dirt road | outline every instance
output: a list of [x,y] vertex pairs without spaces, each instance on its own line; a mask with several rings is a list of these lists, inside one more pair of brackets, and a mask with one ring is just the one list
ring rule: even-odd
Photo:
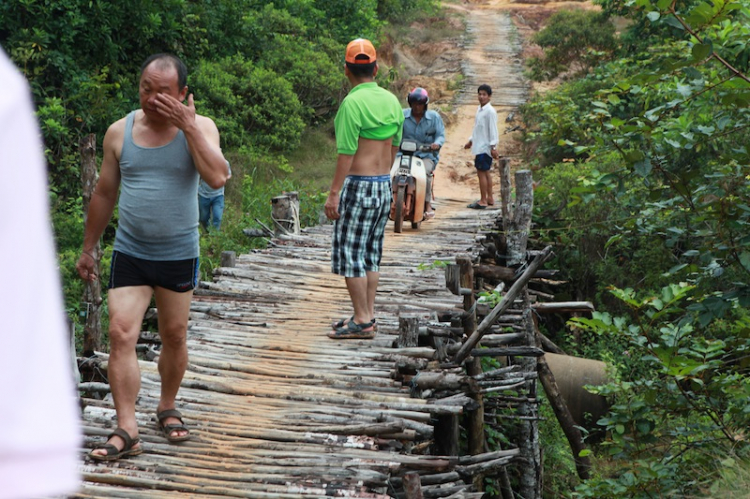
[[[471,133],[477,108],[476,89],[481,83],[488,83],[493,89],[492,104],[498,112],[498,126],[500,134],[499,150],[502,156],[509,158],[512,170],[523,167],[520,156],[519,131],[509,132],[519,121],[518,107],[525,102],[534,91],[543,89],[548,86],[525,81],[523,60],[527,57],[540,54],[539,48],[528,42],[554,11],[568,8],[596,8],[589,2],[560,1],[527,3],[509,0],[465,0],[462,4],[445,3],[444,7],[460,14],[465,18],[466,31],[462,39],[452,44],[441,43],[436,47],[434,60],[419,68],[419,73],[404,86],[423,86],[436,89],[438,97],[432,108],[439,107],[446,116],[447,127],[446,140],[438,167],[435,194],[438,199],[436,206],[440,207],[440,199],[452,199],[470,202],[478,198],[479,189],[471,153],[463,148]],[[456,93],[444,91],[459,69],[462,76],[460,88]],[[497,161],[493,167],[498,180]],[[430,52],[420,48],[419,52]],[[498,198],[497,183],[495,193]]]
[[[502,156],[515,156],[517,149],[513,134],[504,133],[508,127],[506,121],[510,113],[516,113],[518,107],[526,101],[529,91],[529,84],[523,79],[523,68],[520,56],[522,48],[518,32],[513,23],[509,12],[503,8],[510,3],[506,0],[480,4],[444,4],[449,8],[461,11],[465,16],[466,27],[465,46],[456,48],[461,51],[460,62],[463,77],[461,87],[453,99],[453,108],[446,134],[446,143],[442,151],[435,188],[438,208],[442,199],[452,199],[470,202],[478,198],[478,184],[471,154],[463,148],[471,134],[478,104],[476,91],[479,84],[486,83],[493,87],[492,104],[498,112],[498,126],[500,133],[499,149]],[[497,161],[492,168],[499,176]],[[499,197],[495,183],[495,195]]]

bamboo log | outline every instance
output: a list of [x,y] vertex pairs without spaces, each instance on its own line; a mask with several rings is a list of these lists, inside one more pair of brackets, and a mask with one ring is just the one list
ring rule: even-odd
[[548,257],[553,252],[549,245],[540,255],[535,258],[522,275],[513,285],[508,291],[501,301],[496,305],[492,311],[482,322],[462,346],[453,359],[456,364],[463,362],[472,350],[480,341],[484,333],[492,324],[498,316],[507,310],[526,284],[536,270]]
[[570,302],[537,303],[532,305],[532,309],[536,312],[541,314],[546,313],[575,312],[593,312],[595,309],[593,303],[586,301],[574,301]]
[[428,372],[422,371],[412,379],[412,384],[420,390],[432,389],[445,390],[458,390],[473,393],[477,391],[477,386],[475,381],[469,376],[442,372]]
[[[495,281],[512,282],[516,280],[517,276],[517,270],[512,268],[496,265],[491,265],[482,264],[474,266],[475,276],[491,281]],[[531,277],[535,279],[544,278],[549,278],[557,274],[560,271],[551,269],[540,269]]]

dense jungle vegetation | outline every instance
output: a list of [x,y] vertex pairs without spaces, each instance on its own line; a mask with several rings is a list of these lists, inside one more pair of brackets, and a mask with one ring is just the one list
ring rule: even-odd
[[600,0],[602,11],[562,12],[554,15],[535,38],[545,55],[529,62],[529,76],[537,80],[557,78],[563,83],[524,106],[526,156],[536,170],[535,217],[538,239],[555,245],[555,268],[563,269],[570,299],[593,299],[598,311],[590,318],[575,318],[570,325],[581,336],[577,342],[560,338],[569,352],[606,361],[612,366],[612,382],[598,391],[613,400],[612,412],[598,423],[607,429],[607,438],[598,446],[595,477],[578,486],[575,497],[601,498],[710,497],[748,497],[748,429],[750,425],[750,229],[750,157],[748,153],[750,88],[749,3],[745,0]]
[[[604,441],[592,446],[593,478],[579,484],[564,442],[543,434],[546,460],[545,483],[549,497],[624,498],[689,497],[745,497],[750,484],[747,441],[750,424],[750,230],[750,157],[747,149],[750,121],[750,12],[747,0],[600,0],[601,11],[564,12],[552,17],[535,40],[545,55],[529,63],[529,77],[563,82],[523,107],[525,158],[535,171],[535,237],[540,244],[554,244],[556,260],[549,265],[563,270],[567,286],[557,299],[593,300],[599,312],[566,325],[547,323],[547,333],[569,353],[604,360],[612,366],[611,383],[598,390],[613,401],[611,413],[599,422],[607,431]],[[6,0],[0,3],[0,44],[31,82],[46,145],[54,221],[69,316],[79,324],[86,308],[74,269],[82,238],[78,140],[92,132],[100,145],[107,125],[136,107],[139,64],[151,53],[171,50],[186,61],[198,111],[215,119],[235,175],[227,187],[227,210],[222,231],[202,238],[202,272],[209,273],[222,249],[247,250],[254,244],[241,231],[267,218],[268,200],[283,190],[300,190],[307,224],[315,223],[334,160],[329,121],[346,90],[340,59],[346,41],[362,35],[387,45],[386,28],[425,12],[438,13],[436,0],[326,0],[231,1],[137,0],[126,3],[89,0]],[[381,71],[383,84],[396,76],[394,71]],[[102,244],[110,246],[114,232],[108,229]]]

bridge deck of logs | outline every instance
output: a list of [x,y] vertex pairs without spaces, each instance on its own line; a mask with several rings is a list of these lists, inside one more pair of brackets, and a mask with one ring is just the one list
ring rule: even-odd
[[[160,347],[153,334],[143,333],[140,346],[143,386],[136,406],[144,454],[109,464],[83,462],[84,485],[76,497],[113,497],[146,498],[172,497],[177,492],[193,497],[299,498],[310,497],[409,497],[410,482],[425,497],[481,497],[472,484],[476,477],[499,470],[518,458],[518,449],[473,453],[457,448],[457,422],[477,407],[472,395],[479,386],[459,367],[449,363],[450,352],[456,353],[463,332],[456,320],[464,314],[463,299],[446,288],[444,262],[454,262],[456,254],[476,255],[482,246],[476,242],[483,230],[491,229],[498,210],[472,211],[446,199],[440,208],[448,216],[423,224],[421,230],[388,235],[377,302],[379,335],[373,340],[334,341],[326,337],[331,321],[345,316],[350,307],[342,278],[330,273],[330,225],[311,228],[297,236],[271,240],[270,248],[237,257],[235,266],[217,268],[212,282],[202,282],[193,302],[188,334],[189,364],[177,404],[194,433],[192,441],[170,445],[156,430],[155,411],[159,393],[156,363]],[[90,393],[84,399],[85,451],[116,427],[114,408],[105,383],[83,383]],[[484,387],[503,385],[507,376],[494,375],[481,380]],[[107,355],[98,354],[95,369],[106,376]],[[521,313],[511,310],[505,318],[516,323]],[[402,329],[410,322],[415,325],[411,333]],[[441,449],[453,450],[452,454],[435,453]]]

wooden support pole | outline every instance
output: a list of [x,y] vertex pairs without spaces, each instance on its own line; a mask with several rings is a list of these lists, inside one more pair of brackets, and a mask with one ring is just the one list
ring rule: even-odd
[[221,254],[221,267],[235,267],[236,263],[236,252],[232,251],[223,251]]
[[300,222],[299,218],[300,204],[299,196],[297,192],[287,192],[280,196],[272,198],[272,218],[274,222],[274,231],[276,236],[290,234],[300,235]]
[[454,358],[454,363],[458,365],[464,361],[474,347],[478,344],[485,332],[492,326],[495,321],[504,311],[508,309],[537,270],[552,253],[552,246],[547,246],[532,262],[527,268],[521,276],[513,285],[502,299],[484,319],[479,326],[463,344],[461,348]]
[[523,170],[516,172],[515,179],[516,197],[515,208],[513,212],[512,220],[507,230],[507,265],[512,267],[525,263],[526,259],[526,249],[529,230],[530,229],[533,206],[533,193],[532,174],[530,170]]
[[[520,420],[517,445],[526,464],[520,471],[519,482],[519,492],[522,497],[542,497],[542,478],[543,474],[542,453],[539,437],[539,411],[536,379],[528,378],[527,375],[536,374],[537,360],[529,358],[520,358],[518,362],[525,380],[526,388],[525,392],[529,401],[520,403],[517,414]],[[535,346],[533,315],[529,301],[528,293],[524,293],[524,323],[527,335],[527,345]]]
[[[85,315],[85,321],[83,337],[83,355],[88,358],[101,349],[101,305],[102,301],[100,279],[85,282],[82,302],[86,306]],[[81,156],[82,198],[84,224],[85,224],[92,195],[98,178],[96,162],[96,142],[94,134],[89,134],[78,143]],[[98,241],[91,254],[95,264],[94,269],[97,275],[101,275],[100,268],[101,249]]]
[[[478,389],[469,395],[476,402],[477,408],[472,411],[468,411],[466,416],[467,424],[468,450],[470,454],[475,455],[484,453],[486,449],[486,444],[484,432],[484,411],[483,396]],[[474,289],[474,275],[471,259],[466,255],[460,255],[455,258],[460,270],[460,288]],[[476,326],[475,299],[474,293],[464,294],[464,310],[468,312],[463,320],[464,332],[469,337],[474,334]],[[466,363],[467,373],[471,376],[481,374],[482,370],[480,358],[474,358]],[[483,477],[479,475],[472,478],[477,490],[483,490]]]
[[419,321],[417,317],[399,317],[399,336],[396,342],[396,348],[418,347],[419,329]]
[[500,168],[500,190],[501,194],[503,231],[507,234],[512,216],[511,202],[511,178],[508,158],[502,158],[499,160]]
[[404,476],[403,481],[404,491],[406,495],[406,499],[423,499],[423,495],[420,480],[420,475],[416,472],[407,472]]
[[587,480],[589,477],[589,472],[591,465],[589,458],[580,454],[586,447],[581,433],[569,410],[556,382],[555,377],[548,365],[544,356],[538,358],[537,371],[551,406],[570,445],[578,475],[581,480]]

